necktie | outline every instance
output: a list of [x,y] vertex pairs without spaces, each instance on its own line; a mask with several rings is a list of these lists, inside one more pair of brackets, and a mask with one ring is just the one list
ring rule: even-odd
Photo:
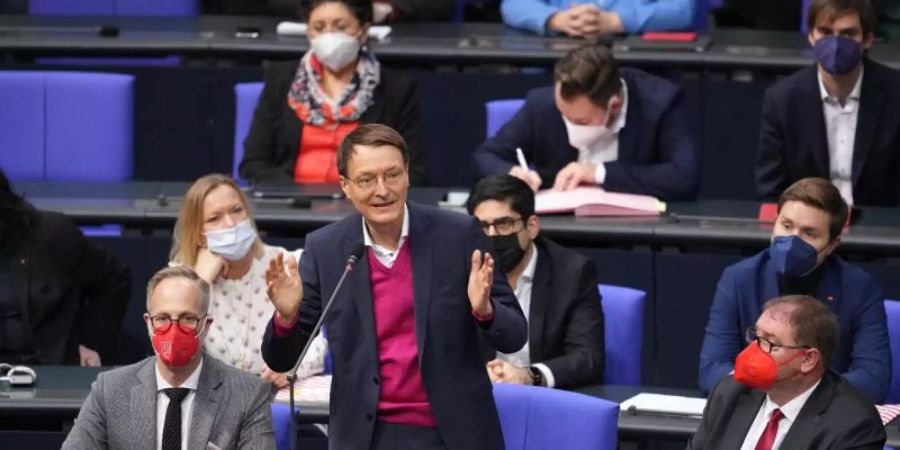
[[187,388],[168,388],[162,390],[170,399],[166,412],[163,431],[162,444],[162,450],[181,450],[182,436],[181,437],[182,423],[182,403],[191,390]]
[[760,438],[755,447],[755,450],[772,450],[776,439],[779,421],[784,417],[779,408],[772,411],[772,412],[769,420]]

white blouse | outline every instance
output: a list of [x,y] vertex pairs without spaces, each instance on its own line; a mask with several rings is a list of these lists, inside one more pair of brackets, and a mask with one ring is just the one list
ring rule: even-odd
[[[211,287],[211,293],[209,314],[214,320],[204,341],[204,350],[210,355],[234,367],[257,374],[261,372],[264,364],[260,351],[263,335],[267,325],[274,315],[275,308],[267,296],[265,286],[265,272],[271,260],[280,252],[299,258],[303,249],[290,253],[280,247],[264,245],[263,257],[253,259],[250,270],[240,279],[230,279],[220,278]],[[314,340],[298,372],[299,379],[322,373],[324,369],[325,356],[327,351],[327,342],[320,333]]]

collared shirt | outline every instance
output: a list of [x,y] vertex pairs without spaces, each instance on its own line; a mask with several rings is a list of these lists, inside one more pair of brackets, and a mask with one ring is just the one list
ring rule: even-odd
[[[529,319],[530,306],[532,294],[533,280],[536,268],[538,256],[538,252],[536,247],[532,242],[531,247],[531,257],[518,279],[514,289],[514,293],[523,312],[527,323]],[[530,365],[530,349],[526,334],[526,341],[522,348],[512,354],[508,354],[497,352],[497,358],[508,362],[519,367],[528,367]],[[541,372],[547,382],[548,387],[555,387],[555,380],[551,371],[545,364],[537,363],[532,365]]]
[[610,131],[592,143],[589,148],[583,149],[579,149],[578,161],[584,163],[591,163],[596,165],[595,174],[595,182],[602,185],[605,181],[606,173],[605,163],[617,161],[618,157],[619,144],[618,139],[620,130],[625,127],[628,107],[628,89],[627,84],[623,78],[620,78],[622,89],[621,93],[622,107],[614,123],[608,126]]
[[783,415],[779,422],[777,433],[771,450],[778,450],[781,443],[799,414],[801,410],[809,398],[818,386],[821,381],[821,379],[810,388],[780,407],[771,400],[768,395],[759,410],[744,440],[741,450],[754,450],[767,425],[772,412],[776,409],[780,409]]
[[157,431],[156,448],[161,449],[166,412],[170,401],[163,389],[175,387],[189,388],[191,391],[185,398],[182,403],[182,414],[181,429],[182,449],[187,450],[192,408],[199,382],[199,378],[203,365],[202,355],[200,362],[195,370],[185,381],[181,386],[171,386],[162,376],[157,362],[155,368],[157,388],[157,412],[156,421]]
[[362,224],[364,245],[372,249],[377,259],[386,267],[391,268],[396,259],[400,249],[408,236],[409,232],[409,216],[408,207],[404,204],[404,215],[401,232],[401,236],[395,250],[390,250],[375,243],[371,237],[366,224],[364,216],[362,219]]
[[821,72],[817,73],[824,114],[829,155],[829,177],[848,204],[853,204],[852,179],[852,167],[859,108],[861,87],[864,72],[861,70],[857,81],[843,106],[836,97],[830,95],[825,88]]

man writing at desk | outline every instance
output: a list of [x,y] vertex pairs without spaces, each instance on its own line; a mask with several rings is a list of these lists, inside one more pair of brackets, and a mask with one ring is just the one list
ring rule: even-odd
[[838,321],[823,303],[809,296],[785,296],[767,302],[756,324],[745,331],[747,346],[737,357],[734,374],[721,380],[710,395],[699,427],[688,445],[688,450],[715,449],[764,450],[825,449],[882,449],[886,440],[885,432],[878,414],[870,401],[839,375],[828,368],[838,339]]
[[397,131],[383,125],[365,124],[349,133],[338,150],[337,163],[343,190],[358,212],[307,235],[299,271],[291,257],[287,275],[280,255],[273,260],[266,275],[276,312],[266,331],[262,346],[263,359],[275,371],[289,371],[294,365],[347,265],[348,257],[363,242],[365,250],[324,319],[333,360],[333,377],[330,401],[329,448],[337,450],[406,449],[498,450],[505,448],[488,376],[479,352],[479,336],[498,351],[510,353],[522,348],[527,336],[526,320],[503,274],[495,269],[489,241],[474,218],[407,201],[409,151]]
[[227,449],[266,450],[275,448],[270,407],[271,386],[254,375],[231,367],[199,351],[208,326],[214,321],[208,314],[210,287],[192,269],[182,266],[163,268],[151,278],[147,290],[147,312],[144,316],[156,355],[138,363],[99,374],[62,448],[68,450],[85,449],[160,450]]
[[[666,200],[692,198],[695,194],[698,177],[698,162],[693,140],[686,124],[682,89],[669,81],[635,69],[620,69],[610,50],[601,46],[585,46],[569,52],[555,64],[554,86],[530,90],[523,106],[498,132],[479,147],[473,154],[476,170],[483,176],[506,173],[525,180],[532,189],[547,188],[570,190],[581,184],[599,185],[608,191],[653,195]],[[529,171],[517,163],[517,148],[533,168]]]

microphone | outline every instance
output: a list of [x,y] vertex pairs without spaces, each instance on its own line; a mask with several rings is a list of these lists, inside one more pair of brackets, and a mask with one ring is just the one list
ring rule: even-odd
[[318,320],[310,334],[310,336],[300,354],[294,366],[287,375],[289,392],[289,406],[292,419],[290,422],[290,438],[291,448],[296,450],[297,446],[296,425],[300,415],[295,412],[294,386],[297,377],[296,374],[314,339],[320,331],[327,313],[340,290],[347,275],[365,252],[365,245],[361,242],[356,242],[352,248],[343,272],[334,290],[325,305]]

